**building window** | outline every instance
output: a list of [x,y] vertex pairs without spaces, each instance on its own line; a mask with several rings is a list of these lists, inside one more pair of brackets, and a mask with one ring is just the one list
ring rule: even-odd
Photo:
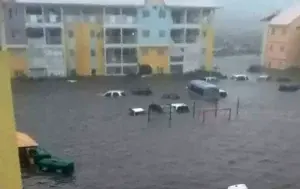
[[143,13],[143,17],[149,17],[150,15],[150,14],[148,10],[143,10],[142,15]]
[[68,35],[71,39],[74,35],[74,32],[71,30],[68,31]]
[[275,28],[272,28],[271,30],[271,34],[274,35],[275,33]]
[[143,48],[142,47],[141,52],[143,56],[148,55],[148,48]]
[[273,50],[273,46],[271,44],[269,47],[270,52],[271,51]]
[[165,37],[166,33],[164,30],[160,30],[159,33],[159,37],[162,37],[160,38]]
[[282,28],[282,35],[285,35],[286,33],[286,28]]
[[91,56],[95,56],[96,55],[95,50],[91,50],[90,52]]
[[164,50],[162,49],[157,49],[157,54],[160,55],[164,55]]
[[96,31],[92,30],[90,32],[90,37],[93,38],[95,37],[95,32]]
[[73,49],[70,49],[69,52],[70,56],[74,56],[74,54],[75,54]]
[[143,30],[142,34],[144,38],[145,37],[149,37],[150,35],[150,31],[148,30]]
[[9,19],[12,19],[12,8],[9,8]]
[[91,69],[91,74],[92,76],[96,76],[96,69]]
[[207,34],[206,31],[203,31],[202,34],[203,37],[205,38]]
[[284,52],[285,49],[284,46],[281,46],[280,49],[281,52]]
[[166,17],[166,13],[165,10],[161,9],[160,8],[159,14],[159,18],[165,18]]

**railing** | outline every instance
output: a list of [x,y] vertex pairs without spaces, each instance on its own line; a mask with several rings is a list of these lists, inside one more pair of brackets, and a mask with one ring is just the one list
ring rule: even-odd
[[137,42],[137,36],[123,36],[122,41],[122,43],[127,44],[136,44]]
[[105,39],[106,44],[120,44],[121,42],[121,36],[105,36],[106,41]]
[[29,23],[43,23],[44,20],[42,15],[28,15],[27,13],[26,18],[26,22]]
[[184,37],[173,37],[171,36],[172,41],[175,43],[184,43]]

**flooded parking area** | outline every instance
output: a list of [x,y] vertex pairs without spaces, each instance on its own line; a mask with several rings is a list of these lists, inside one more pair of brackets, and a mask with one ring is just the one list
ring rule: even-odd
[[[187,189],[222,189],[234,184],[245,183],[251,189],[265,188],[276,189],[290,188],[295,189],[300,187],[299,179],[300,175],[300,139],[297,135],[300,131],[300,92],[284,93],[277,91],[278,85],[274,82],[255,82],[255,76],[251,75],[249,81],[241,82],[227,80],[221,81],[218,85],[228,92],[228,97],[220,101],[220,107],[228,107],[233,109],[232,121],[226,121],[226,115],[221,114],[215,119],[210,119],[203,125],[196,110],[196,119],[190,114],[173,114],[170,126],[166,115],[154,116],[148,124],[146,115],[133,117],[128,115],[128,108],[137,107],[147,108],[150,103],[155,102],[163,104],[171,102],[160,98],[164,92],[174,92],[179,94],[181,98],[178,102],[184,102],[191,107],[193,103],[189,98],[185,90],[187,80],[180,78],[146,78],[141,81],[134,79],[117,78],[100,80],[80,81],[76,83],[69,83],[65,81],[15,82],[13,86],[14,94],[15,112],[18,130],[25,132],[37,140],[40,146],[59,156],[74,160],[76,164],[76,170],[72,179],[49,175],[31,175],[24,178],[25,189],[45,189],[50,187],[64,189]],[[123,89],[127,91],[136,85],[145,83],[150,85],[154,93],[152,96],[146,97],[128,95],[123,98],[113,99],[105,98],[98,94],[110,89]],[[233,57],[216,60],[217,64],[227,73],[243,72],[249,64],[257,63],[257,57]],[[240,100],[240,107],[239,116],[235,115],[237,96]]]

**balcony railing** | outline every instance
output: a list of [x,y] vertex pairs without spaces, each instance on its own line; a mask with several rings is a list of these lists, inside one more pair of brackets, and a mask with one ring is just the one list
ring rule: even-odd
[[53,24],[57,23],[61,23],[62,21],[62,19],[60,15],[52,14],[48,14],[50,15],[45,15],[45,22],[48,23],[53,23]]
[[105,39],[107,40],[105,40],[107,44],[120,44],[121,42],[121,36],[106,36]]
[[197,41],[197,36],[188,36],[186,39],[186,43],[196,43]]
[[44,20],[42,15],[26,15],[26,22],[29,23],[33,23],[34,24],[39,23],[43,23]]
[[182,37],[171,37],[173,42],[176,43],[184,43],[184,38]]
[[136,24],[137,22],[137,17],[121,15],[115,15],[117,16],[111,15],[106,15],[104,19],[104,23],[107,24],[112,24],[110,25],[117,24]]
[[137,36],[123,36],[122,43],[127,44],[136,44],[137,42]]

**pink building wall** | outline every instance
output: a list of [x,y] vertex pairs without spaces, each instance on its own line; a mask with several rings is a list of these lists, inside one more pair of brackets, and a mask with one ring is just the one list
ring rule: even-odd
[[281,69],[285,69],[293,66],[300,67],[300,17],[296,18],[291,24],[287,25],[282,25],[278,26],[274,25],[269,25],[265,49],[264,62],[264,66],[268,68]]

